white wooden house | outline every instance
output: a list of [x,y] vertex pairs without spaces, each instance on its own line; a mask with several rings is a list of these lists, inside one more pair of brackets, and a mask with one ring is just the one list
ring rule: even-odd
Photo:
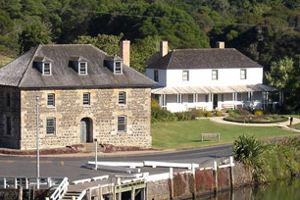
[[218,42],[217,48],[195,49],[175,49],[169,52],[168,41],[162,41],[160,53],[153,56],[149,61],[146,71],[146,75],[158,83],[160,87],[152,90],[152,95],[159,100],[160,106],[172,112],[181,112],[193,108],[208,110],[240,107],[263,108],[268,104],[272,104],[268,97],[270,92],[275,92],[276,89],[263,84],[263,67],[234,48],[225,48],[225,42]]

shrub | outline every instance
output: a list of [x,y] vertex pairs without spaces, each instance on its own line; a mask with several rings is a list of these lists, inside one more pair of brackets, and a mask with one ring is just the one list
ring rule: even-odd
[[205,117],[212,117],[213,115],[213,113],[208,111],[205,113]]
[[193,112],[186,111],[188,112],[181,112],[175,113],[176,116],[179,121],[191,120],[195,120],[196,118],[195,114],[191,113]]
[[258,160],[258,156],[263,152],[263,146],[262,142],[261,142],[254,137],[253,136],[241,135],[241,137],[240,135],[236,141],[235,139],[233,151],[235,159],[245,164],[250,166],[254,166],[256,165]]
[[219,117],[223,116],[223,112],[221,111],[217,111],[213,114],[215,114],[215,116]]
[[166,110],[160,108],[160,107],[157,101],[153,99],[152,98],[151,107],[151,116],[152,122],[169,121],[176,121],[177,119],[176,115]]
[[258,117],[265,115],[263,114],[265,113],[261,110],[256,110],[258,111],[255,111],[254,115]]

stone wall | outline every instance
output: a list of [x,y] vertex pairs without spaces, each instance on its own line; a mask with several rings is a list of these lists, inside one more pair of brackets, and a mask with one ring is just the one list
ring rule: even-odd
[[[94,89],[62,90],[51,90],[35,91],[21,90],[21,111],[22,109],[21,118],[22,130],[21,149],[31,149],[35,148],[35,102],[36,96],[40,96],[40,138],[41,148],[46,148],[61,147],[80,143],[80,123],[83,118],[88,118],[92,120],[93,137],[98,139],[99,143],[106,144],[112,144],[118,146],[127,146],[150,147],[151,143],[150,125],[151,121],[151,90],[142,88],[127,88],[123,89]],[[46,134],[46,119],[50,117],[56,117],[56,133],[53,135]],[[117,127],[117,120],[120,115],[127,116],[127,132],[118,132]],[[56,106],[51,108],[47,107],[47,93],[55,93]],[[120,91],[126,91],[127,101],[126,105],[118,105],[118,95]],[[91,96],[91,106],[83,106],[83,93],[89,92]]]
[[[17,88],[11,87],[0,87],[0,147],[3,148],[20,148],[20,96],[20,92]],[[7,117],[10,117],[11,121],[11,134],[7,134]],[[10,106],[7,105],[7,95],[11,96],[10,97]]]

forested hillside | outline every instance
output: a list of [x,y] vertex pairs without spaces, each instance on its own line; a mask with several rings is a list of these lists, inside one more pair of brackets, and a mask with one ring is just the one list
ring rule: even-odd
[[[132,52],[132,65],[143,73],[146,61],[158,48],[159,41],[163,39],[169,41],[172,48],[197,48],[214,46],[216,41],[221,40],[226,41],[226,46],[236,48],[265,66],[265,71],[270,71],[266,80],[272,84],[292,93],[299,92],[300,56],[300,0],[0,0],[0,55],[8,57],[15,57],[40,43],[92,43],[106,51],[112,54],[119,54],[119,41],[124,38],[133,41]],[[294,95],[291,100],[295,109],[299,109],[299,105],[295,102],[300,100],[299,96]],[[279,67],[284,64],[293,66],[291,67]],[[282,77],[273,72],[279,71]]]

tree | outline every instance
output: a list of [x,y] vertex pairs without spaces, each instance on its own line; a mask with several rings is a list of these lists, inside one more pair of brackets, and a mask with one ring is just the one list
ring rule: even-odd
[[23,52],[27,51],[31,48],[40,44],[47,44],[51,42],[50,32],[47,26],[41,22],[39,21],[34,21],[33,23],[26,25],[24,29],[21,33],[19,37],[19,42],[21,45],[21,52]]
[[132,45],[131,64],[132,67],[139,71],[143,73],[145,72],[146,63],[149,58],[159,50],[160,38],[161,37],[155,36],[149,36],[144,39],[138,41]]
[[95,37],[87,36],[79,36],[77,40],[75,40],[75,43],[84,44],[91,44],[95,46],[104,51],[110,55],[120,55],[120,43],[121,39],[123,36],[122,34],[118,35],[112,35],[100,34]]
[[271,85],[281,90],[287,89],[290,85],[294,77],[294,63],[293,59],[285,57],[284,59],[280,60],[277,62],[272,62],[271,65],[271,71],[266,73],[266,78],[270,85]]

